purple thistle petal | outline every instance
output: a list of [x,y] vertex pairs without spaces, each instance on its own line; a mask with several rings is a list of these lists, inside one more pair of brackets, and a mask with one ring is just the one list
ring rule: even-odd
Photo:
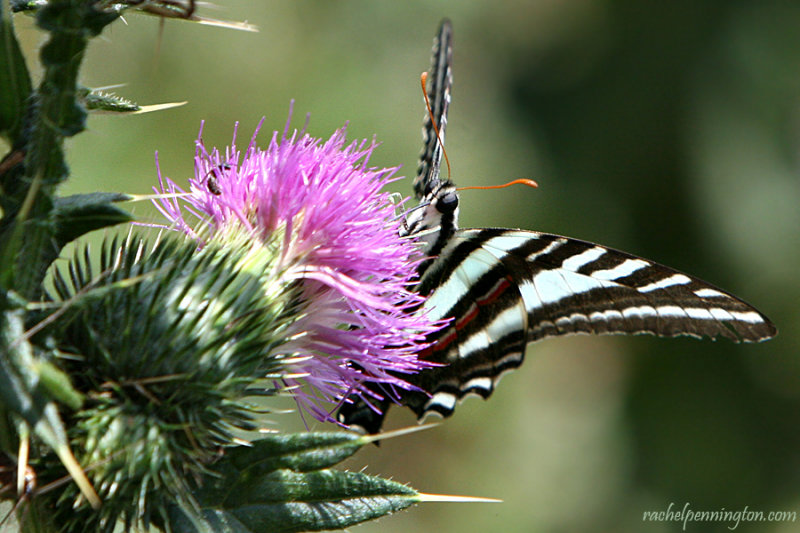
[[[273,271],[285,289],[301,284],[302,313],[292,324],[287,341],[270,354],[288,360],[286,372],[298,377],[283,379],[300,406],[318,419],[332,421],[332,412],[352,393],[367,400],[379,398],[365,386],[369,382],[380,384],[386,395],[397,400],[401,391],[416,388],[400,377],[434,365],[416,357],[426,347],[425,336],[444,326],[410,310],[418,308],[424,299],[411,290],[420,258],[415,240],[398,236],[401,225],[389,192],[381,192],[385,185],[395,180],[396,168],[377,168],[367,166],[377,144],[374,140],[346,143],[345,125],[324,142],[296,129],[289,137],[289,121],[282,135],[274,131],[266,150],[255,145],[261,120],[243,155],[235,146],[236,133],[224,156],[215,148],[207,152],[200,135],[196,143],[195,172],[186,197],[159,199],[155,205],[175,229],[204,244],[214,238],[223,242],[227,235],[248,235],[255,245],[278,246]],[[184,193],[171,179],[162,177],[159,169],[159,193]],[[209,187],[209,178],[215,179],[215,187]]]

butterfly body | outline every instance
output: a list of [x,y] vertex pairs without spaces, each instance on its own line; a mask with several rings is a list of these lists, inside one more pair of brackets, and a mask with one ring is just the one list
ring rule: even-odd
[[[457,222],[458,218],[459,200],[454,184],[448,180],[443,181],[438,180],[432,185],[424,203],[409,214],[402,235],[407,236],[413,235],[422,246],[421,252],[427,257],[432,259],[440,255],[458,228]],[[430,262],[426,261],[419,270],[420,276]]]
[[[449,21],[444,21],[434,42],[428,99],[432,103],[423,125],[423,148],[413,189],[421,204],[409,213],[405,233],[421,240],[426,259],[419,264],[417,292],[427,298],[418,312],[425,312],[433,320],[450,320],[448,326],[427,338],[430,345],[419,357],[440,365],[404,378],[420,390],[403,393],[401,401],[421,418],[430,413],[451,416],[459,400],[472,393],[488,399],[503,373],[518,367],[523,361],[527,344],[549,337],[577,334],[650,334],[660,336],[724,337],[737,342],[757,342],[771,338],[778,332],[768,318],[739,298],[699,279],[655,262],[590,242],[540,232],[499,228],[459,229],[457,221],[459,200],[454,183],[439,176],[452,78],[452,30]],[[361,427],[372,434],[379,430],[389,403],[387,391],[374,390],[384,399],[371,406],[356,398],[341,407],[338,418],[343,424]]]

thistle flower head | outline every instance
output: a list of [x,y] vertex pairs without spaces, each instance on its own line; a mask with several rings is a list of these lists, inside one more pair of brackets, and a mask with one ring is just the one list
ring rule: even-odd
[[[441,326],[412,311],[420,305],[422,298],[411,290],[419,255],[414,240],[398,236],[402,221],[397,217],[390,193],[381,190],[394,179],[397,168],[372,168],[368,162],[377,143],[365,141],[346,143],[344,126],[325,141],[296,130],[290,134],[288,121],[283,133],[274,132],[266,149],[256,146],[255,133],[243,154],[234,143],[223,152],[206,149],[201,136],[196,143],[195,172],[187,195],[160,200],[157,206],[175,228],[197,240],[201,246],[247,234],[253,245],[272,251],[265,297],[295,290],[296,316],[283,343],[270,353],[286,362],[281,384],[290,387],[299,405],[320,420],[332,420],[331,412],[352,393],[367,399],[377,394],[366,387],[369,382],[382,384],[385,393],[396,398],[397,390],[414,388],[399,376],[415,372],[430,364],[416,358],[427,334]],[[161,194],[184,193],[182,189],[159,173]]]

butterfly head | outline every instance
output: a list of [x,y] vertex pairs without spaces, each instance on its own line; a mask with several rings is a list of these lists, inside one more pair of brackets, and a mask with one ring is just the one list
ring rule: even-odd
[[431,189],[426,196],[426,199],[430,199],[433,209],[438,212],[439,216],[444,217],[449,216],[456,217],[459,204],[459,199],[455,185],[449,180],[440,181],[436,179]]
[[425,194],[416,208],[409,212],[404,233],[408,235],[413,235],[426,244],[425,253],[436,253],[437,243],[444,242],[450,237],[457,227],[459,199],[455,185],[449,180],[434,179],[427,183]]

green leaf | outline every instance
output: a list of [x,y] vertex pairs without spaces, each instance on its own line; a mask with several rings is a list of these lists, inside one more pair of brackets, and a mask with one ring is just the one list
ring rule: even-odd
[[89,232],[114,225],[131,221],[133,217],[126,211],[111,204],[115,202],[129,201],[131,197],[127,195],[118,193],[92,193],[75,195],[55,199],[53,208],[56,230],[55,236],[58,246],[62,247],[71,241]]
[[133,217],[127,212],[112,203],[130,200],[130,196],[118,193],[90,193],[54,199],[50,212],[34,219],[22,220],[18,217],[10,222],[6,220],[0,221],[0,283],[14,288],[29,298],[37,297],[36,292],[50,265],[59,255],[66,244],[89,232],[114,225],[131,221]]
[[0,280],[13,287],[30,299],[36,298],[41,283],[50,265],[59,255],[66,244],[91,231],[131,221],[132,217],[128,212],[111,204],[115,202],[130,200],[129,196],[117,193],[90,193],[54,199],[50,212],[25,221],[15,220],[6,226],[0,221]]
[[[3,305],[3,311],[0,315],[0,375],[0,400],[12,411],[34,428],[41,427],[43,441],[54,447],[67,444],[66,436],[57,414],[48,408],[52,400],[39,390],[39,379],[32,347],[24,337],[24,327],[22,309],[12,309],[7,305]],[[9,299],[3,298],[5,304]]]
[[32,83],[22,54],[13,29],[13,21],[6,2],[0,2],[0,88],[0,135],[12,145],[18,140],[27,99],[28,99],[32,91]]
[[176,509],[171,515],[171,529],[179,533],[189,533],[210,531],[235,533],[315,531],[344,528],[401,510],[419,501],[419,496],[416,491],[400,483],[363,473],[326,470],[302,473],[281,469],[262,476],[251,476],[244,471],[237,480],[225,479],[229,491],[225,499],[200,500],[202,521]]
[[79,409],[83,402],[83,395],[74,388],[71,383],[67,374],[51,363],[40,359],[35,365],[35,369],[39,376],[42,389],[52,398],[75,410]]
[[301,472],[306,472],[332,466],[351,456],[369,440],[361,435],[349,432],[303,433],[271,436],[253,442],[251,447],[243,447],[232,449],[227,458],[236,469],[250,468],[251,472],[266,472],[283,468]]
[[171,509],[169,528],[180,533],[215,531],[237,533],[262,531],[293,532],[344,528],[403,509],[419,501],[420,497],[416,491],[400,483],[362,473],[337,471],[324,468],[344,460],[370,440],[354,433],[305,433],[271,436],[254,442],[251,446],[228,449],[224,458],[213,467],[215,474],[207,476],[202,487],[194,495],[199,505],[199,515],[195,509],[181,509],[176,506]]
[[41,282],[49,264],[58,254],[59,249],[55,248],[54,231],[51,217],[46,213],[42,213],[37,216],[30,216],[31,206],[37,203],[35,209],[44,211],[49,208],[50,198],[38,194],[40,180],[36,179],[20,211],[12,214],[6,212],[6,217],[0,220],[0,287],[7,290],[13,290],[29,301],[41,297]]
[[80,88],[77,95],[88,111],[97,111],[121,113],[128,113],[140,111],[141,107],[137,104],[117,95],[87,88]]
[[32,347],[24,337],[24,312],[14,304],[7,292],[0,295],[0,399],[10,411],[18,417],[18,431],[24,435],[28,426],[48,446],[54,450],[85,496],[94,506],[98,506],[100,502],[70,450],[65,428],[55,404],[40,385],[39,369]]

